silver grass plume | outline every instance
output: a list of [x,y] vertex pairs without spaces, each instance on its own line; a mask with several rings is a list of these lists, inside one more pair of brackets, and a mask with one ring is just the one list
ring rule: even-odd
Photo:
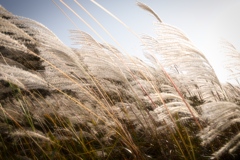
[[[168,71],[170,75],[174,75],[177,79],[176,80],[177,85],[184,93],[189,94],[186,96],[196,96],[206,101],[214,101],[223,100],[227,98],[217,77],[212,67],[206,58],[191,42],[180,30],[172,26],[165,24],[161,21],[156,22],[156,30],[157,38],[147,36],[143,36],[143,45],[145,48],[145,55],[149,58],[149,54],[152,55],[151,61],[156,65],[156,62],[159,62]],[[196,75],[196,68],[199,71]]]
[[[206,121],[208,125],[199,133],[199,135],[202,140],[202,145],[205,146],[211,145],[214,146],[214,144],[219,143],[218,140],[222,144],[220,148],[217,148],[217,149],[213,154],[214,157],[218,159],[224,154],[227,152],[231,154],[239,147],[240,136],[239,135],[240,133],[238,128],[237,130],[237,127],[240,121],[240,106],[230,102],[213,102],[211,103],[204,104],[198,107],[201,111],[201,118]],[[227,136],[226,140],[220,139],[219,137],[222,136]],[[231,135],[226,131],[230,131],[231,129],[233,133]]]
[[239,87],[240,85],[239,81],[240,79],[240,62],[239,64],[240,58],[240,52],[230,43],[226,41],[224,41],[223,40],[222,45],[223,52],[226,57],[225,62],[224,60],[224,65],[225,67],[228,71],[228,81],[229,79],[231,84],[233,80],[234,81],[238,84]]
[[[56,144],[58,148],[60,143],[70,142],[78,146],[84,141],[101,147],[82,153],[86,154],[100,152],[107,158],[105,148],[111,148],[110,153],[119,154],[119,151],[126,150],[130,155],[136,155],[140,149],[145,157],[153,157],[157,151],[166,158],[179,154],[174,142],[168,137],[175,136],[185,130],[190,130],[189,138],[200,138],[203,147],[209,147],[217,140],[219,132],[229,133],[226,131],[239,123],[239,107],[236,102],[239,98],[239,88],[233,85],[227,85],[223,87],[229,98],[230,102],[214,102],[224,98],[220,85],[212,68],[202,53],[196,49],[184,34],[174,27],[163,23],[154,11],[144,4],[138,2],[139,6],[153,14],[158,20],[157,39],[147,36],[143,38],[147,58],[152,62],[151,66],[136,58],[124,55],[112,45],[98,43],[88,34],[78,30],[71,31],[73,41],[79,45],[79,49],[72,49],[66,46],[45,26],[35,21],[23,17],[15,16],[0,6],[0,124],[0,136],[7,141],[6,146],[12,149],[12,144],[19,144],[22,151],[27,153],[23,146],[27,140],[32,148],[35,144],[39,145]],[[221,158],[225,153],[236,154],[239,148],[239,131],[235,131],[231,137],[216,147],[212,155]],[[182,98],[165,75],[160,65],[164,67],[186,98],[184,103]],[[200,132],[193,121],[193,116],[200,120],[203,128]],[[202,100],[196,104],[194,99],[187,98],[195,95]],[[139,142],[148,145],[139,147],[134,144]],[[157,148],[152,155],[148,150],[155,147]],[[161,146],[166,146],[169,150],[160,151]],[[37,153],[42,153],[43,148],[37,148]],[[27,156],[23,152],[18,152],[19,156]],[[116,140],[120,142],[122,146],[116,146]],[[186,142],[182,138],[178,144]],[[195,71],[197,67],[199,71],[199,76]],[[52,153],[44,152],[49,157]],[[182,55],[177,59],[173,56]],[[179,125],[184,127],[179,130]],[[195,64],[190,62],[195,60]],[[187,127],[195,128],[191,130]]]
[[[176,28],[166,24],[164,24],[157,16],[158,22],[156,23],[157,29],[156,28],[157,39],[149,36],[143,36],[143,45],[146,49],[145,50],[146,57],[157,67],[163,66],[172,77],[173,77],[174,81],[181,90],[187,97],[196,96],[205,102],[201,108],[204,111],[199,113],[201,114],[196,113],[202,121],[207,122],[208,126],[202,130],[199,134],[203,141],[202,144],[209,144],[215,139],[219,132],[221,132],[230,127],[239,123],[238,114],[239,106],[233,103],[227,102],[217,102],[224,100],[229,100],[212,67],[206,58],[190,41],[181,31]],[[217,158],[221,157],[226,152],[236,151],[239,145],[236,141],[239,137],[239,133],[234,133],[235,135],[227,144],[212,154]],[[184,112],[184,108],[177,102],[173,102],[165,104],[167,105],[171,113],[178,112]],[[163,106],[162,106],[154,110],[159,117],[159,120],[164,117],[162,114]],[[149,7],[145,7],[140,6],[154,15],[156,15]],[[210,106],[211,110],[206,110],[206,106]],[[171,104],[176,106],[171,109]],[[229,47],[233,50],[234,48],[229,45]],[[229,97],[234,98],[234,95]],[[234,87],[232,88],[236,89],[238,88]],[[206,141],[204,137],[208,139]]]

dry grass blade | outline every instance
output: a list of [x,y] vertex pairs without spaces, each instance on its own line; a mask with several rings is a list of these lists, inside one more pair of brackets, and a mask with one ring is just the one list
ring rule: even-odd
[[159,22],[163,22],[162,21],[154,11],[149,7],[145,4],[140,2],[137,2],[137,5],[143,9],[149,12],[154,15]]

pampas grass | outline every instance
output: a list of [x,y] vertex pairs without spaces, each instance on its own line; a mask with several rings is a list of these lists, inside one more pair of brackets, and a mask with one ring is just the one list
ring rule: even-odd
[[[13,15],[2,7],[0,9],[0,113],[0,159],[122,159],[230,159],[239,158],[239,86],[230,83],[226,85],[220,83],[211,65],[203,54],[191,42],[182,31],[170,25],[164,23],[153,10],[143,3],[137,2],[138,6],[154,15],[157,19],[156,28],[156,38],[145,35],[140,39],[144,48],[144,54],[151,64],[147,64],[139,59],[120,52],[117,48],[106,43],[99,43],[88,34],[79,30],[71,31],[72,40],[79,45],[80,49],[73,49],[66,46],[46,27],[33,20]],[[91,1],[123,25],[132,33],[136,35],[128,26],[98,3]],[[227,42],[228,53],[234,54],[239,53]],[[64,5],[80,18],[80,16],[65,3],[61,1]],[[234,58],[227,67],[231,67],[237,63]],[[92,15],[76,1],[79,7],[85,10],[94,19]]]

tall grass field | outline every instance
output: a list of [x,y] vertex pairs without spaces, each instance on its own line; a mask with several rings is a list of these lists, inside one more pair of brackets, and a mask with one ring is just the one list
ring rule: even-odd
[[[0,6],[0,160],[155,160],[227,160],[240,159],[240,53],[230,42],[223,41],[222,49],[227,55],[226,61],[223,65],[229,70],[229,78],[233,83],[221,83],[215,73],[213,68],[203,53],[197,49],[184,33],[175,27],[165,23],[150,7],[140,2],[136,4],[147,14],[151,14],[156,20],[156,33],[154,37],[146,35],[141,36],[129,29],[127,25],[102,6],[93,1],[101,9],[116,19],[116,23],[123,26],[133,34],[138,37],[142,44],[145,61],[125,53],[121,53],[117,47],[106,43],[99,43],[88,34],[80,30],[72,30],[71,35],[73,42],[79,45],[78,49],[66,46],[48,28],[36,21],[15,15]],[[61,1],[67,9],[77,14],[66,2]],[[87,10],[85,11],[94,19]],[[100,26],[105,28],[95,19]]]

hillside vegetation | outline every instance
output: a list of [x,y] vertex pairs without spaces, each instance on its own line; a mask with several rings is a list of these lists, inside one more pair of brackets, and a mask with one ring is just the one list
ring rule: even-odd
[[[146,4],[138,3],[141,8],[153,14],[158,21],[156,25],[156,37],[151,37],[147,35],[141,37],[144,55],[152,64],[147,64],[138,58],[123,54],[114,46],[97,42],[88,34],[79,30],[71,31],[73,41],[82,46],[78,49],[73,49],[65,45],[45,26],[33,20],[12,14],[0,6],[0,159],[24,160],[47,159],[69,160],[82,159],[167,159],[193,159],[197,160],[214,159],[240,159],[240,86],[236,83],[221,84],[212,67],[202,52],[198,50],[186,36],[179,29],[164,23]],[[240,76],[239,70],[240,64],[240,54],[230,43],[224,42],[224,48],[229,58],[225,65],[232,73],[229,77],[237,80]]]

